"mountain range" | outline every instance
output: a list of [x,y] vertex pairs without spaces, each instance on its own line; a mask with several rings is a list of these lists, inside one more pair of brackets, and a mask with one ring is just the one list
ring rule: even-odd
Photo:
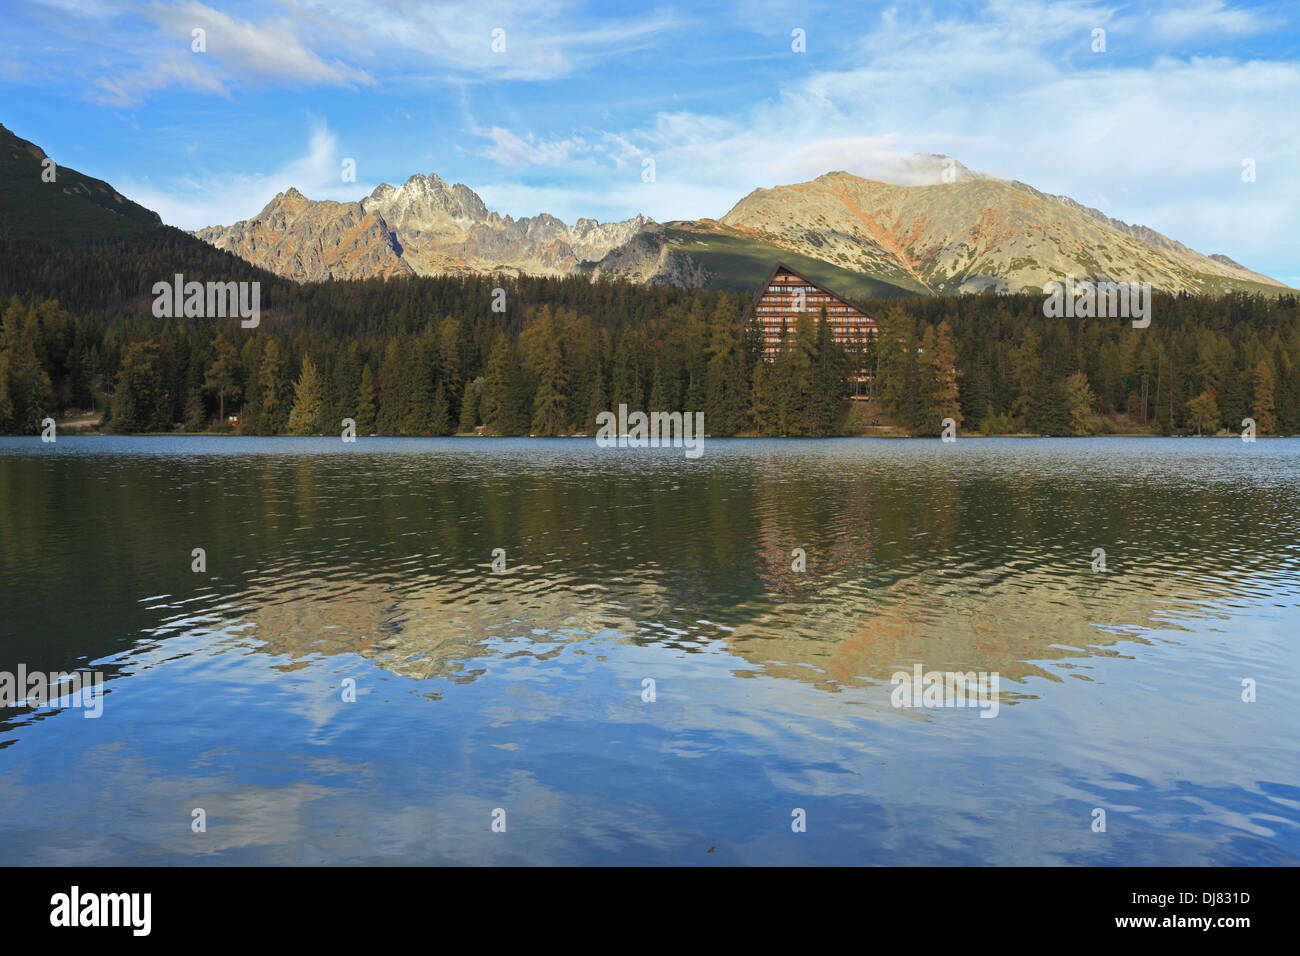
[[1023,183],[977,174],[947,156],[916,156],[907,165],[908,180],[931,178],[928,185],[893,185],[836,171],[804,183],[753,190],[721,218],[657,223],[641,215],[611,224],[581,218],[571,227],[550,214],[518,219],[489,211],[479,196],[464,184],[449,185],[436,175],[414,175],[399,187],[383,184],[359,202],[310,201],[294,188],[280,194],[249,220],[198,230],[195,235],[254,264],[298,281],[384,276],[506,272],[515,274],[617,276],[637,283],[752,291],[778,259],[848,294],[861,296],[1040,290],[1046,282],[1066,277],[1142,282],[1170,292],[1279,291],[1288,287],[1223,255],[1204,255],[1147,227],[1129,225],[1066,197],[1047,194]]
[[[294,188],[281,192],[249,220],[194,231],[203,248],[222,251],[270,273],[298,282],[379,277],[506,273],[518,275],[620,277],[639,284],[753,292],[778,260],[847,296],[860,298],[981,291],[1040,291],[1045,283],[1067,277],[1146,282],[1166,292],[1285,292],[1289,287],[1221,255],[1204,255],[1147,227],[1126,224],[1066,197],[1047,194],[1025,184],[975,173],[949,157],[918,154],[900,168],[907,185],[891,184],[836,171],[804,183],[753,190],[720,218],[656,222],[640,215],[615,223],[579,218],[572,226],[549,214],[516,219],[490,210],[471,188],[430,175],[413,175],[400,186],[382,184],[356,202],[313,201]],[[11,238],[66,242],[184,234],[162,226],[157,214],[123,196],[109,184],[60,165],[55,183],[41,181],[45,152],[0,125],[0,233]]]
[[436,175],[413,175],[398,188],[385,183],[359,202],[311,201],[293,188],[279,194],[255,216],[227,227],[215,226],[194,232],[199,238],[276,273],[298,281],[379,277],[503,272],[563,276],[625,244],[651,221],[642,216],[611,224],[580,218],[572,227],[547,214],[517,219],[489,211],[479,196],[464,184],[449,185]]

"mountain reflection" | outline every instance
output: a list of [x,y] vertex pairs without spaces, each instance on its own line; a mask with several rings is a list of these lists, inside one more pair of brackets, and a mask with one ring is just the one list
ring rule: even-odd
[[[328,440],[87,439],[60,444],[58,468],[51,468],[34,445],[10,444],[0,454],[0,541],[11,636],[5,656],[51,670],[123,655],[196,627],[230,629],[292,670],[314,656],[359,655],[388,671],[421,680],[473,681],[504,641],[548,655],[557,644],[596,638],[736,656],[740,672],[808,682],[829,690],[881,682],[917,661],[932,669],[1000,672],[1012,696],[1033,697],[1032,679],[1087,678],[1087,657],[1118,654],[1150,629],[1217,614],[1223,602],[1254,594],[1293,594],[1298,555],[1291,517],[1298,479],[1295,443],[1279,442],[1246,452],[1227,443],[967,441],[952,449],[921,442],[713,442],[704,459],[603,449],[582,441],[372,441],[355,454]],[[76,607],[62,598],[67,572],[93,568],[79,579]],[[208,573],[190,572],[193,546],[207,548]],[[1095,547],[1110,554],[1104,574],[1089,569]],[[497,547],[507,556],[504,574],[488,566]],[[803,549],[807,566],[793,570],[795,549]]]

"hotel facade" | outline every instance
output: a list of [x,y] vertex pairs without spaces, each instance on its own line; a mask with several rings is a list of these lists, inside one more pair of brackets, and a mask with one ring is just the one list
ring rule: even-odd
[[793,332],[797,316],[802,313],[809,313],[816,319],[824,307],[835,342],[845,346],[866,341],[867,337],[877,335],[880,329],[874,318],[835,293],[781,263],[777,263],[752,304],[746,319],[761,331],[765,358],[773,361],[780,348],[782,331]]

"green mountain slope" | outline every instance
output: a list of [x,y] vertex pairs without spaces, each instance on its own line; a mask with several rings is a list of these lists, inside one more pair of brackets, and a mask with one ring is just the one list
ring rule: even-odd
[[162,225],[158,214],[122,196],[108,183],[85,175],[70,167],[55,165],[52,170],[55,181],[48,182],[46,155],[39,147],[0,125],[0,231],[13,238],[42,240],[62,244],[118,239],[140,235]]
[[58,300],[65,306],[90,313],[149,312],[154,282],[169,281],[178,272],[195,281],[260,281],[263,285],[262,307],[267,310],[276,296],[288,293],[291,283],[173,227],[163,225],[158,214],[122,196],[111,184],[58,165],[54,182],[43,181],[45,151],[0,125],[0,296]]
[[670,224],[663,230],[671,247],[692,258],[710,273],[704,287],[721,291],[754,293],[764,282],[774,263],[781,261],[797,271],[847,297],[860,300],[924,294],[928,291],[912,278],[901,273],[889,275],[869,275],[762,241],[746,234],[720,227],[713,231],[677,228]]

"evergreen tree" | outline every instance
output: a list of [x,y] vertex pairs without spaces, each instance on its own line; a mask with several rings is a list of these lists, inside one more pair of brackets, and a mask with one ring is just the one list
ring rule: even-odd
[[251,424],[256,433],[266,435],[279,434],[287,428],[289,407],[286,397],[288,384],[284,379],[284,366],[279,345],[275,338],[270,338],[263,352],[258,372],[258,381],[260,392],[257,420]]
[[461,407],[461,412],[458,431],[463,434],[470,434],[474,433],[479,422],[479,413],[481,397],[484,385],[484,379],[480,376],[466,384]]
[[1217,431],[1220,416],[1215,391],[1211,388],[1203,391],[1188,402],[1186,408],[1189,425],[1195,428],[1197,435],[1207,432],[1212,435]]
[[1092,433],[1091,423],[1093,411],[1097,398],[1089,383],[1087,375],[1080,370],[1067,378],[1063,385],[1068,423],[1066,434],[1077,436],[1084,436]]
[[12,433],[18,430],[14,404],[10,389],[10,360],[6,349],[0,348],[0,433]]
[[128,347],[124,356],[114,394],[113,420],[115,429],[126,433],[151,430],[157,427],[160,402],[160,366],[158,346],[151,341],[136,342]]
[[706,427],[711,435],[733,435],[742,430],[748,397],[743,346],[738,328],[723,316],[715,319],[707,368],[707,386],[705,400]]
[[559,343],[552,339],[540,371],[539,383],[533,405],[532,431],[538,435],[553,436],[565,433],[567,420],[566,380]]
[[921,379],[918,362],[918,350],[921,346],[917,339],[915,318],[898,306],[893,306],[883,318],[882,325],[883,331],[878,354],[878,395],[890,415],[899,426],[909,429],[916,427],[920,416],[920,395]]
[[377,384],[379,397],[376,416],[378,433],[384,435],[395,435],[401,433],[406,406],[406,365],[404,361],[402,347],[397,339],[388,341]]
[[749,417],[758,434],[767,437],[779,434],[780,425],[774,379],[775,373],[774,365],[763,358],[759,358],[755,365],[750,393]]
[[324,428],[321,419],[324,402],[324,387],[319,371],[309,355],[303,361],[301,372],[295,387],[295,400],[288,422],[288,430],[292,435],[310,435],[317,434]]
[[439,381],[434,392],[429,420],[429,432],[435,436],[446,436],[453,433],[453,429],[450,406],[443,382]]
[[207,412],[201,388],[196,386],[188,390],[183,421],[185,429],[189,431],[201,431],[207,423]]
[[843,348],[834,341],[833,332],[825,307],[822,306],[816,328],[816,341],[813,357],[814,369],[810,400],[811,416],[809,433],[818,436],[832,436],[840,433],[840,404],[846,389],[846,358]]
[[611,408],[605,388],[605,378],[603,369],[597,363],[593,370],[591,384],[589,388],[590,397],[583,423],[584,432],[590,433],[596,430],[596,420],[603,411],[617,411]]
[[225,404],[226,398],[237,399],[242,391],[242,381],[238,350],[232,341],[224,337],[217,340],[217,357],[208,370],[205,380],[205,389],[217,395],[219,402],[219,420],[222,426],[226,425]]
[[1256,422],[1257,433],[1263,435],[1276,434],[1277,426],[1275,399],[1276,377],[1273,368],[1266,358],[1261,358],[1255,365],[1253,380],[1253,416]]
[[355,403],[356,411],[354,417],[358,434],[369,435],[374,431],[376,422],[375,379],[369,363],[363,366]]
[[498,435],[522,435],[527,431],[529,401],[522,380],[522,371],[514,345],[506,335],[501,334],[493,346],[488,361],[482,395],[481,412],[484,423]]
[[36,313],[25,309],[15,297],[10,301],[3,318],[3,334],[0,339],[5,360],[0,366],[3,381],[0,386],[0,412],[13,430],[23,434],[39,431],[41,421],[48,411],[52,411],[53,397],[50,377],[38,357],[36,346]]
[[923,350],[930,371],[931,389],[927,397],[925,421],[927,428],[934,428],[933,434],[941,434],[944,419],[952,419],[959,429],[965,421],[960,402],[959,379],[963,374],[957,366],[956,351],[952,341],[951,330],[946,320],[941,320],[937,327],[927,328],[923,342]]

